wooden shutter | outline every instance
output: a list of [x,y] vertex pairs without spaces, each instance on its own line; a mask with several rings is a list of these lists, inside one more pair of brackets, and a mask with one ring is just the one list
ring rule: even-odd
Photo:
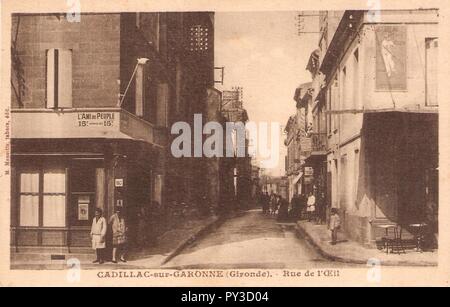
[[63,108],[72,108],[72,51],[65,49],[59,49],[59,66],[58,64],[59,72],[58,74],[59,78],[58,103],[58,107]]
[[158,84],[157,95],[157,125],[166,127],[167,125],[168,110],[169,92],[169,88],[167,83],[160,83],[162,84]]
[[135,111],[136,115],[142,117],[144,114],[144,99],[145,95],[144,78],[144,66],[142,65],[138,65],[136,73],[135,82],[136,87],[135,88],[136,93],[135,94]]
[[46,87],[47,93],[47,108],[56,108],[57,106],[57,102],[55,98],[57,95],[56,91],[57,89],[57,78],[56,73],[57,71],[55,65],[57,65],[58,61],[57,60],[57,53],[55,49],[51,49],[47,51],[47,89]]
[[63,49],[51,49],[47,51],[47,108],[72,108],[72,51]]
[[426,42],[426,105],[438,105],[437,97],[438,85],[438,81],[437,77],[438,73],[437,67],[438,55],[438,41],[437,37],[432,39],[427,39]]

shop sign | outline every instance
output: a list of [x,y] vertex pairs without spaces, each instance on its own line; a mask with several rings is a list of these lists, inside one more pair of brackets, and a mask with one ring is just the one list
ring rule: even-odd
[[304,167],[304,174],[305,176],[309,176],[310,177],[314,175],[314,171],[312,167]]
[[94,126],[103,127],[110,127],[114,125],[115,117],[115,113],[113,112],[79,112],[78,111],[77,116],[78,127],[96,127]]
[[89,209],[90,197],[87,195],[80,195],[78,198],[78,220],[81,221],[85,221],[89,220]]
[[115,187],[123,187],[124,185],[123,179],[121,178],[117,179],[115,179]]

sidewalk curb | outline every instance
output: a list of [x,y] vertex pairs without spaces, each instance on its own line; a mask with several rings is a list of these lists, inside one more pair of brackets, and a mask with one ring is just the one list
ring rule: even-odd
[[[360,259],[354,258],[348,258],[335,255],[327,251],[322,247],[320,242],[312,237],[303,227],[298,224],[295,227],[297,237],[301,237],[305,239],[320,255],[329,260],[338,262],[354,264],[363,264],[367,265],[367,259],[358,258]],[[383,261],[382,264],[384,266],[397,266],[430,267],[437,267],[438,263],[417,262],[395,261]]]
[[165,258],[161,264],[161,266],[167,263],[172,259],[177,256],[186,248],[197,240],[201,237],[208,231],[213,228],[220,226],[227,218],[228,217],[217,217],[217,218],[207,224],[187,239],[182,242]]

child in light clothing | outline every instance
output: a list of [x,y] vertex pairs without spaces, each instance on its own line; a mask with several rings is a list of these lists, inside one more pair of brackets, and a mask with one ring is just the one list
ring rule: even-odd
[[337,234],[338,230],[340,227],[340,218],[339,216],[336,208],[332,208],[331,210],[331,214],[330,219],[329,228],[331,231],[331,244],[334,245],[336,244],[337,240]]
[[316,205],[316,199],[313,193],[311,192],[309,195],[307,202],[307,207],[308,219],[309,223],[315,217]]

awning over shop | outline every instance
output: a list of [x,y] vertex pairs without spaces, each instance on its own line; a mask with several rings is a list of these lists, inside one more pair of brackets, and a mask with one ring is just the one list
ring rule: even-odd
[[303,174],[303,172],[300,172],[294,179],[293,184],[297,184],[300,179],[302,178]]

